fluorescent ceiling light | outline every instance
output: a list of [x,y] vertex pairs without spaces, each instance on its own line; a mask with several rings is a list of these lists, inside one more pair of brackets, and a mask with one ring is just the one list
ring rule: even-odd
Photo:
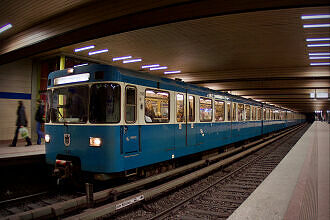
[[323,56],[319,57],[316,57],[312,56],[308,58],[311,59],[330,59],[330,56],[326,56],[322,57]]
[[124,56],[122,57],[117,57],[112,59],[113,61],[124,60],[125,59],[129,59],[133,57],[131,56]]
[[75,52],[79,52],[85,50],[93,49],[95,46],[93,45],[89,45],[91,46],[88,46],[80,48],[77,48],[73,51]]
[[325,52],[321,52],[319,53],[309,53],[309,56],[317,56],[330,55],[330,53]]
[[145,65],[140,68],[147,68],[158,67],[161,65],[157,64],[154,64],[150,65]]
[[108,49],[102,49],[104,50],[93,51],[88,53],[88,55],[92,55],[102,53],[108,52]]
[[88,81],[90,77],[90,73],[82,73],[84,74],[79,74],[66,76],[57,78],[54,79],[54,85],[59,85],[71,83],[81,82]]
[[150,70],[156,70],[167,69],[169,67],[164,66],[160,67],[150,68]]
[[308,38],[305,40],[309,42],[314,41],[330,41],[330,38]]
[[0,33],[1,33],[11,28],[12,28],[12,24],[8,24],[0,28]]
[[330,44],[308,44],[307,47],[330,47]]
[[309,15],[301,16],[301,19],[305,20],[308,19],[319,19],[330,18],[330,15],[326,14],[322,15]]
[[330,27],[330,24],[307,24],[302,26],[305,28],[313,28],[326,27]]
[[123,63],[127,63],[140,62],[143,60],[139,58],[140,59],[138,59],[124,60]]
[[84,64],[75,65],[74,68],[77,67],[84,66],[88,65],[88,63],[84,63]]
[[326,65],[330,65],[330,63],[310,63],[311,66]]
[[181,71],[165,71],[164,74],[170,74],[181,73]]

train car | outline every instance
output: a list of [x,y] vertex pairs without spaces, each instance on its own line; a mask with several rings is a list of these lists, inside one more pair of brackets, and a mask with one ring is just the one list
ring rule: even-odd
[[177,160],[214,149],[218,149],[229,144],[255,137],[300,123],[305,120],[301,115],[255,101],[174,80],[163,78],[149,74],[107,65],[94,64],[50,73],[48,79],[46,120],[45,129],[46,163],[55,167],[55,173],[62,178],[72,176],[76,171],[90,174],[97,179],[104,180],[120,176],[138,175],[148,175],[152,172],[158,172],[158,169],[167,170],[174,166]]

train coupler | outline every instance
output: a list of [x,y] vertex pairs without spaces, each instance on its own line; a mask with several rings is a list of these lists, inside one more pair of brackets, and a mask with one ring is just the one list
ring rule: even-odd
[[73,170],[73,165],[71,161],[63,160],[61,160],[57,159],[55,165],[55,166],[53,173],[53,177],[54,176],[58,178],[58,182],[62,181],[60,180],[68,179],[72,178]]

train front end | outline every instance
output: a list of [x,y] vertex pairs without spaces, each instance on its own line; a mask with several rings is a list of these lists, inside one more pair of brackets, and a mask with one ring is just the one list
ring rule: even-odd
[[99,65],[75,69],[73,74],[71,69],[58,71],[51,73],[48,79],[47,102],[47,107],[45,131],[46,163],[54,167],[54,174],[60,179],[74,178],[81,177],[82,174],[94,174],[113,173],[120,172],[122,167],[120,161],[115,159],[119,157],[120,153],[120,126],[119,127],[120,117],[121,92],[119,83],[110,83],[109,81],[114,80],[114,73],[111,67]]

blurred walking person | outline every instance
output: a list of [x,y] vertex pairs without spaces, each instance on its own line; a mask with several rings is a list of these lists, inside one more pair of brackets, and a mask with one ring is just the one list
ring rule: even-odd
[[[22,101],[19,101],[18,104],[17,114],[16,129],[14,138],[11,145],[9,146],[14,147],[15,147],[17,142],[19,130],[20,128],[27,127],[27,121],[25,113],[25,109]],[[26,135],[25,139],[27,143],[25,146],[29,146],[32,145],[31,141],[28,135],[27,137]]]
[[45,137],[44,136],[44,134],[41,129],[43,122],[44,124],[44,119],[43,119],[45,111],[44,113],[44,106],[41,100],[39,100],[37,101],[38,105],[37,112],[36,111],[35,119],[37,123],[36,130],[37,128],[37,136],[38,134],[37,144],[40,145],[41,143],[41,138]]

